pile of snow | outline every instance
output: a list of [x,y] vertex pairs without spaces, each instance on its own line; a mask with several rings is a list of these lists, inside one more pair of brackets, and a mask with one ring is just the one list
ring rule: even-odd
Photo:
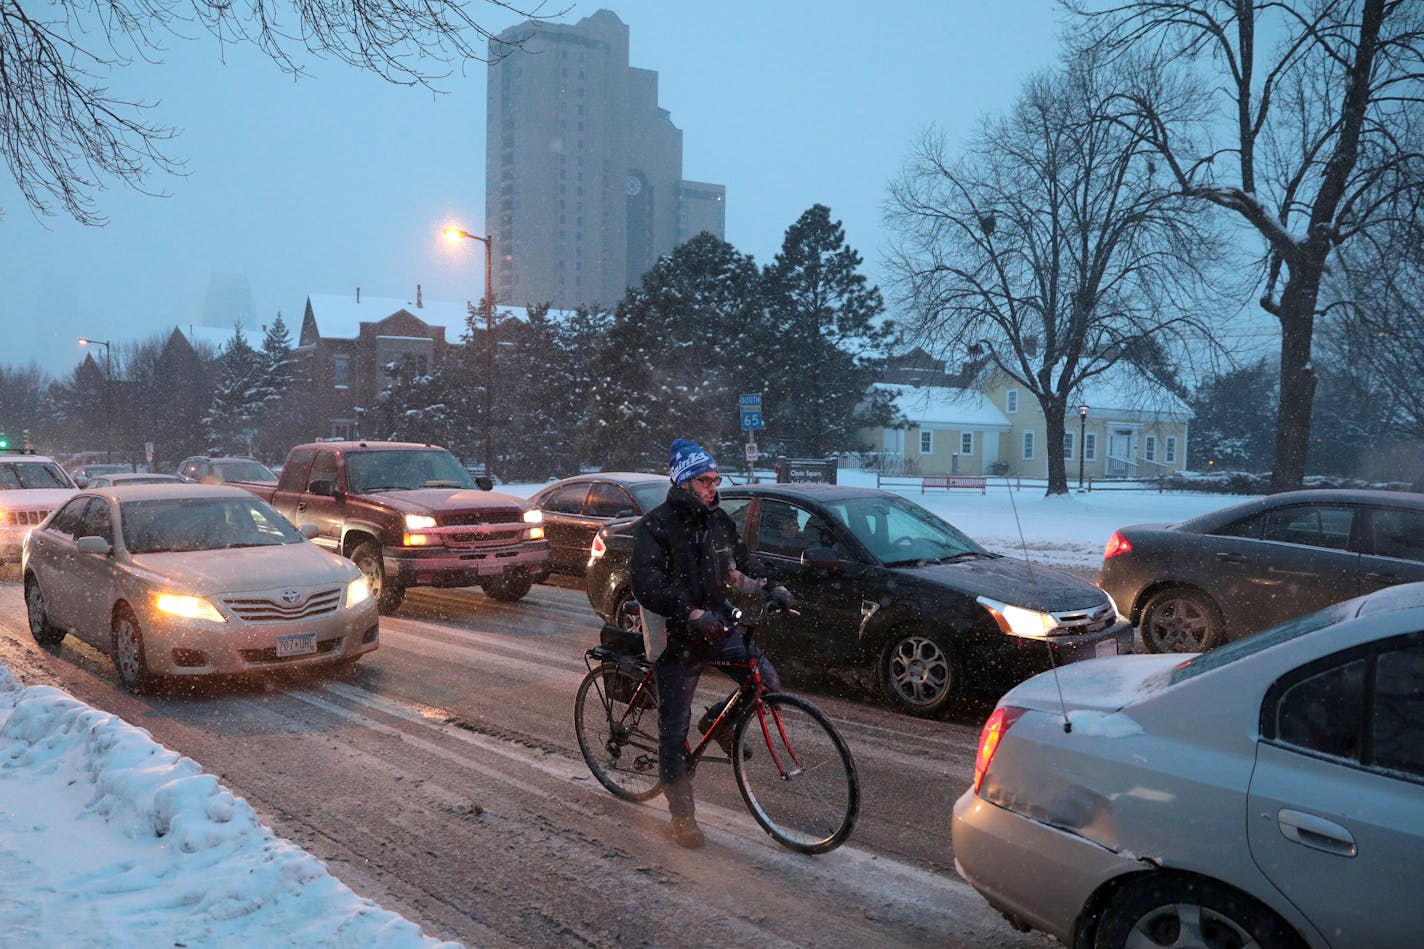
[[149,733],[48,686],[22,687],[0,663],[0,942],[9,945],[101,946],[130,945],[245,946],[282,943],[307,947],[380,946],[389,949],[457,945],[427,938],[415,924],[360,897],[330,874],[323,863],[262,826],[252,808],[194,762],[155,743]]

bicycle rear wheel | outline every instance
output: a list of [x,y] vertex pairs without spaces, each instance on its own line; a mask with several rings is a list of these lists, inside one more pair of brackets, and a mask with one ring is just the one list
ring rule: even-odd
[[575,729],[580,750],[591,772],[603,786],[625,800],[640,801],[652,798],[660,791],[658,759],[658,719],[656,695],[650,687],[638,690],[642,677],[633,670],[613,664],[603,664],[593,668],[581,683],[576,694]]
[[848,748],[827,717],[808,701],[788,694],[772,693],[763,696],[759,707],[740,719],[734,737],[733,767],[740,792],[753,816],[772,838],[793,851],[811,854],[824,853],[842,844],[851,833],[858,815],[860,792],[857,772]]

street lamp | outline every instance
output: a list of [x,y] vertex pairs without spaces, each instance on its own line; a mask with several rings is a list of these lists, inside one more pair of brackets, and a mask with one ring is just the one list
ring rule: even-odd
[[78,342],[82,345],[102,345],[105,350],[105,394],[106,416],[106,462],[112,462],[112,444],[113,438],[112,415],[112,374],[110,345],[109,341],[85,337],[79,337]]
[[1084,467],[1086,455],[1086,446],[1085,435],[1086,421],[1089,411],[1089,406],[1085,403],[1078,406],[1078,411],[1080,418],[1080,431],[1079,450],[1080,464],[1079,489],[1082,490],[1084,483]]
[[492,298],[492,237],[475,235],[454,226],[444,228],[444,235],[451,240],[466,238],[478,241],[484,244],[486,249],[484,302],[487,334],[485,395],[484,444],[486,474],[493,478],[493,452],[491,434],[493,371],[493,352],[494,348]]

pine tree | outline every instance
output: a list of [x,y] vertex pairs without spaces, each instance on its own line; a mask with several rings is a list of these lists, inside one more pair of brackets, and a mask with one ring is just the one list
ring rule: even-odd
[[1198,389],[1190,404],[1193,411],[1192,436],[1189,442],[1189,468],[1200,471],[1241,471],[1260,473],[1269,470],[1272,458],[1275,415],[1273,409],[1277,379],[1275,368],[1263,358],[1254,365],[1232,370],[1209,378]]
[[311,384],[307,358],[293,349],[289,328],[279,310],[271,325],[266,326],[259,356],[261,371],[254,390],[254,399],[258,405],[252,451],[257,458],[274,463],[281,461],[290,447],[307,439],[321,427],[315,400],[311,398]]
[[867,284],[860,255],[846,244],[841,222],[831,220],[829,207],[816,203],[787,230],[781,251],[763,273],[771,342],[765,357],[766,390],[762,402],[767,442],[782,441],[790,451],[816,458],[836,449],[861,449],[855,442],[858,428],[887,421],[888,406],[876,401],[865,402],[868,387],[877,378],[894,333],[893,325],[883,319],[884,305],[879,289]]
[[209,452],[226,453],[248,453],[251,449],[251,438],[261,406],[262,361],[258,353],[248,344],[239,322],[217,361],[217,378],[211,402],[202,422]]

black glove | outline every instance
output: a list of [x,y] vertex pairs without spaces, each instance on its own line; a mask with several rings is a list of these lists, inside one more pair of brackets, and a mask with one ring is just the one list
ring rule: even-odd
[[689,620],[688,627],[694,634],[713,644],[720,642],[726,632],[726,627],[721,617],[714,611],[705,611],[695,619]]
[[768,586],[765,591],[769,601],[776,610],[788,611],[794,608],[796,602],[794,596],[785,586],[780,585]]

